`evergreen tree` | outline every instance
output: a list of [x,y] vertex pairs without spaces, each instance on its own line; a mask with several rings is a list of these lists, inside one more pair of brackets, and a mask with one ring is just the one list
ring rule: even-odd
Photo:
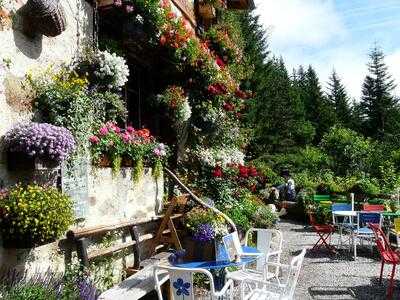
[[333,71],[329,79],[328,86],[328,91],[327,95],[328,99],[335,110],[336,119],[335,123],[339,123],[346,127],[351,127],[351,109],[349,103],[349,98],[345,89],[340,79],[335,71]]
[[369,74],[365,78],[362,88],[362,93],[361,108],[363,116],[363,128],[365,129],[364,133],[369,136],[382,140],[385,136],[385,135],[394,133],[397,129],[395,118],[398,100],[391,95],[391,94],[395,87],[394,81],[388,72],[388,68],[384,61],[384,54],[376,45],[369,55],[370,61],[368,65]]
[[251,117],[255,128],[254,143],[256,149],[258,153],[266,153],[289,152],[294,147],[307,140],[306,135],[313,135],[313,130],[309,123],[304,120],[304,110],[300,99],[293,88],[286,68],[282,59],[274,59],[268,62],[268,72],[264,73],[264,80],[260,82],[258,89],[257,97],[251,112]]
[[334,108],[330,103],[323,93],[321,87],[318,77],[314,69],[310,65],[304,77],[304,83],[300,83],[303,85],[303,90],[301,94],[302,100],[304,104],[306,114],[306,118],[312,123],[316,130],[315,141],[317,144],[321,140],[322,136],[328,131],[330,127],[334,125],[335,121],[335,117]]

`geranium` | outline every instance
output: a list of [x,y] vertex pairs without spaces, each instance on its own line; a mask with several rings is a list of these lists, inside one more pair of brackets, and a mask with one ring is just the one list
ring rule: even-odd
[[24,124],[18,124],[6,134],[4,139],[7,149],[12,152],[18,152],[26,154],[30,156],[46,159],[60,163],[68,158],[75,148],[75,141],[73,136],[69,130],[63,127],[60,127],[45,123],[26,123]]
[[249,177],[249,170],[246,166],[240,165],[238,166],[239,174],[242,178],[246,178]]
[[209,85],[207,89],[210,94],[215,95],[223,95],[227,94],[228,91],[226,85],[223,83],[216,83]]
[[221,167],[217,165],[217,167],[216,165],[213,171],[213,177],[218,178],[218,177],[222,177],[223,173],[222,174],[222,169]]
[[216,58],[216,62],[219,67],[221,68],[225,68],[225,66],[226,66],[224,61],[219,57],[217,56]]
[[165,144],[161,143],[159,144],[154,148],[153,153],[158,157],[162,157],[166,156],[166,148]]
[[251,165],[248,169],[249,176],[256,177],[258,176],[258,172],[256,168],[252,166]]

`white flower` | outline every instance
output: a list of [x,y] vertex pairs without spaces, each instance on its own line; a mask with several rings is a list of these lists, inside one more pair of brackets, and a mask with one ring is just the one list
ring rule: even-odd
[[104,79],[107,77],[111,77],[111,82],[107,84],[109,88],[120,89],[128,81],[129,73],[129,69],[124,58],[116,55],[115,53],[110,53],[106,51],[100,51],[96,54],[95,59],[99,66],[98,70],[94,72],[96,76],[101,77],[99,78]]
[[184,122],[188,120],[191,116],[191,108],[188,102],[188,99],[185,100],[183,104],[178,107],[176,113],[177,120],[180,122]]
[[201,163],[206,166],[214,167],[218,164],[222,166],[225,166],[229,164],[244,164],[244,160],[245,156],[239,149],[235,148],[210,148],[204,149],[206,148],[200,148],[196,153]]

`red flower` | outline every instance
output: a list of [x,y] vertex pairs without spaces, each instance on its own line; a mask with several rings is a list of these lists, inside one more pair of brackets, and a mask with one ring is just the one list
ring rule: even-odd
[[243,178],[247,178],[249,175],[249,171],[247,167],[242,165],[239,165],[238,170],[239,168],[239,175]]
[[253,177],[257,177],[258,175],[257,169],[255,167],[251,166],[250,168],[249,166],[249,175]]
[[213,171],[212,176],[216,178],[218,178],[222,177],[223,173],[222,175],[222,168],[220,166],[216,166]]
[[216,60],[216,62],[219,67],[223,69],[224,67],[225,69],[225,64],[223,60],[219,57],[217,55]]
[[164,8],[169,8],[170,7],[170,3],[169,0],[163,0],[161,3],[161,7]]
[[172,19],[176,18],[176,14],[174,12],[170,11],[167,13],[167,18]]
[[89,139],[90,142],[94,144],[98,144],[100,141],[100,140],[97,136],[93,135],[95,136],[91,136]]
[[248,98],[248,94],[247,93],[243,91],[238,88],[235,92],[235,96],[242,99],[246,99]]
[[208,91],[210,94],[217,95],[223,95],[227,93],[227,87],[222,83],[215,83],[208,86]]
[[164,36],[166,35],[161,35],[160,39],[160,43],[161,45],[165,45],[167,41],[166,37]]
[[235,108],[236,107],[232,104],[228,102],[225,102],[223,106],[224,110],[229,111],[229,112],[234,110]]
[[150,136],[150,131],[147,129],[142,129],[137,131],[138,136],[145,138],[151,137]]

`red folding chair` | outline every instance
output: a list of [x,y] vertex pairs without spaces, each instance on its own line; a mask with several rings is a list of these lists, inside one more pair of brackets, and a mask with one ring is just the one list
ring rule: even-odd
[[317,224],[314,215],[310,214],[309,216],[310,218],[310,222],[313,228],[319,237],[318,241],[315,244],[311,250],[315,250],[319,249],[323,246],[328,250],[333,253],[336,254],[336,249],[335,247],[331,245],[331,237],[334,232],[335,232],[335,228],[333,225],[325,224]]
[[385,206],[380,204],[372,204],[364,203],[363,206],[363,211],[376,212],[381,212],[385,211]]
[[387,295],[387,299],[392,299],[394,286],[394,280],[396,265],[400,264],[400,256],[398,252],[392,250],[386,236],[380,227],[376,224],[369,224],[369,226],[373,231],[375,235],[376,240],[376,244],[380,254],[382,263],[380,273],[380,283],[382,283],[382,279],[384,267],[385,264],[392,264],[392,269],[391,276]]

